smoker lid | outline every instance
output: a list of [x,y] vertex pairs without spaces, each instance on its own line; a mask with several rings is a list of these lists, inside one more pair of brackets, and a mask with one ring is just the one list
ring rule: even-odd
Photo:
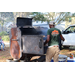
[[17,17],[17,27],[21,27],[28,26],[32,26],[32,18],[27,18],[21,17]]

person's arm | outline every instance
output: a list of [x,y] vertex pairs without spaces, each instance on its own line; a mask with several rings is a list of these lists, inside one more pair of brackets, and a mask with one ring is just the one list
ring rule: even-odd
[[44,47],[50,40],[50,35],[47,35],[47,38],[44,44]]
[[59,33],[61,40],[65,41],[64,37],[62,35],[60,30],[59,29]]
[[61,40],[65,41],[64,36],[63,38],[62,33],[60,36]]

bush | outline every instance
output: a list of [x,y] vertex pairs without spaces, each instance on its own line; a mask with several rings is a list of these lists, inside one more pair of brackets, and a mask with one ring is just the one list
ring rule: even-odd
[[5,41],[9,41],[9,36],[7,35],[3,36],[2,35],[2,40]]
[[8,36],[7,32],[4,32],[4,31],[0,33],[0,37],[1,36],[3,41],[9,41],[9,34]]
[[4,32],[4,31],[0,33],[0,37],[1,36],[7,35],[7,32]]

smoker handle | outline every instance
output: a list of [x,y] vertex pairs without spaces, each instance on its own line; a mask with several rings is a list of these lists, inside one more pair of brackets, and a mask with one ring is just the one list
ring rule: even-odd
[[18,41],[20,39],[12,39],[12,41]]
[[42,39],[40,39],[39,46],[39,48],[42,48]]

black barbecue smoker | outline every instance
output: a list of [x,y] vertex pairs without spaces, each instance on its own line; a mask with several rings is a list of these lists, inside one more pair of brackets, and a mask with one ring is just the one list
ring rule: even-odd
[[37,29],[32,26],[32,18],[28,18],[18,17],[17,20],[17,25],[16,23],[17,27],[11,28],[10,35],[10,52],[11,56],[13,59],[14,60],[21,60],[30,61],[30,59],[34,56],[41,55],[39,56],[44,55],[44,44],[43,35],[40,35],[40,32],[38,28]]

